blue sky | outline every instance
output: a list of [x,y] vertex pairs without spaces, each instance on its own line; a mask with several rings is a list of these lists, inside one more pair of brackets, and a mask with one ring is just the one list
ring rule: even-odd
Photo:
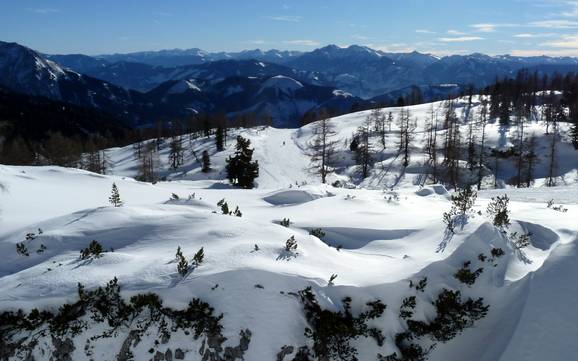
[[78,53],[93,54],[196,47],[211,51],[234,51],[252,48],[309,50],[329,44],[343,45],[360,44],[387,51],[407,51],[416,50],[440,55],[479,52],[491,54],[540,55],[563,55],[578,56],[578,0],[396,0],[284,0],[97,0],[7,0],[0,2],[0,40],[17,42],[46,53]]

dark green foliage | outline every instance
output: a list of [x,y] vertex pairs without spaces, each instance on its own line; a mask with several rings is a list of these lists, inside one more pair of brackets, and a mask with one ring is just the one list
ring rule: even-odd
[[221,209],[222,214],[229,215],[230,213],[230,209],[229,211],[228,203],[224,200],[226,199],[221,199],[217,204]]
[[454,277],[463,283],[469,286],[473,285],[477,279],[481,274],[483,272],[483,268],[479,268],[472,272],[470,269],[471,262],[468,261],[464,263],[462,268],[457,271],[454,275]]
[[242,217],[242,214],[238,206],[237,205],[234,211],[233,210],[233,215],[238,217]]
[[186,276],[189,270],[189,265],[187,261],[182,253],[180,246],[178,246],[177,251],[175,257],[178,262],[177,266],[177,270],[180,275],[184,277]]
[[506,254],[505,253],[502,248],[492,248],[491,253],[492,258],[498,258]]
[[118,189],[115,183],[113,183],[111,192],[111,196],[109,198],[109,202],[115,207],[119,207],[123,205],[123,203],[120,197]]
[[290,225],[290,220],[287,218],[282,218],[284,219],[280,221],[280,225],[284,226],[285,227],[289,227]]
[[215,140],[216,150],[219,152],[224,150],[224,134],[223,127],[219,126],[216,131],[215,136]]
[[332,274],[329,279],[328,284],[329,285],[334,285],[334,282],[337,277],[337,274]]
[[28,250],[26,246],[23,242],[21,243],[17,243],[16,245],[16,249],[17,253],[23,256],[29,257],[29,253]]
[[526,247],[531,244],[531,239],[532,233],[530,232],[525,233],[518,235],[518,232],[514,232],[509,235],[510,240],[512,241],[514,245],[517,249],[521,249]]
[[446,229],[452,234],[456,233],[455,232],[454,218],[452,213],[450,212],[444,212],[443,215],[443,222],[446,226]]
[[296,241],[294,236],[292,236],[286,241],[285,250],[285,251],[290,252],[295,251],[297,248],[297,241]]
[[100,258],[105,251],[101,244],[98,241],[94,240],[91,242],[88,247],[80,251],[81,255],[80,258],[83,260],[88,259],[92,257],[96,258]]
[[245,189],[250,189],[254,187],[254,179],[258,177],[259,173],[259,166],[257,161],[252,161],[252,157],[254,149],[250,149],[250,141],[238,135],[237,139],[236,150],[234,156],[230,157],[226,160],[227,164],[226,167],[227,177],[232,184]]
[[309,231],[309,234],[314,236],[320,239],[321,239],[325,236],[325,232],[320,228],[316,228]]
[[203,263],[204,259],[204,250],[202,246],[201,249],[194,254],[191,264],[195,267],[197,267],[199,266]]
[[414,282],[410,280],[409,285],[410,288],[415,288],[417,292],[418,291],[424,292],[427,285],[427,277],[423,277],[417,284],[412,283]]
[[444,289],[438,296],[434,304],[437,312],[437,316],[429,326],[431,336],[435,341],[446,342],[454,338],[465,329],[473,326],[474,322],[483,318],[488,314],[489,306],[483,304],[483,298],[479,298],[475,300],[469,298],[462,303],[461,296],[461,292]]
[[414,296],[410,296],[403,299],[402,304],[400,307],[400,311],[399,316],[402,319],[408,319],[412,317],[413,315],[414,310],[416,306],[416,297]]
[[46,251],[46,246],[42,244],[41,244],[36,251],[37,254],[41,254],[45,252],[43,251]]
[[209,154],[207,150],[204,150],[202,153],[202,169],[201,167],[202,172],[206,173],[210,172],[211,168],[211,163]]
[[[299,292],[309,326],[305,330],[305,336],[313,342],[313,355],[319,360],[333,360],[352,361],[357,360],[357,349],[350,344],[351,341],[360,337],[373,337],[379,346],[383,346],[384,338],[380,329],[368,327],[367,321],[381,316],[387,307],[379,301],[367,302],[368,310],[355,317],[351,314],[351,298],[344,298],[342,302],[343,310],[335,312],[321,309],[310,287]],[[310,358],[301,358],[305,360]]]
[[238,206],[236,207],[234,211],[231,212],[229,208],[229,206],[225,199],[221,199],[217,204],[221,209],[222,214],[227,215],[233,215],[238,217],[242,217],[242,214]]
[[[183,329],[187,335],[192,330],[192,336],[195,340],[204,335],[210,342],[202,344],[200,352],[212,355],[210,359],[219,359],[234,360],[239,358],[231,355],[234,350],[246,351],[250,341],[251,331],[242,329],[240,345],[234,348],[222,346],[226,339],[222,334],[223,328],[221,322],[223,315],[215,315],[214,309],[207,303],[195,298],[189,304],[187,308],[180,310],[163,307],[161,299],[155,294],[139,294],[132,297],[127,304],[120,295],[120,287],[116,278],[103,286],[87,292],[82,284],[78,285],[79,300],[75,303],[62,305],[56,314],[34,309],[28,315],[21,311],[0,313],[0,340],[12,345],[15,341],[21,344],[29,337],[27,347],[33,350],[37,342],[32,338],[48,334],[60,337],[73,337],[90,328],[90,321],[107,324],[108,328],[101,335],[90,338],[87,343],[99,338],[112,336],[121,326],[130,328],[141,338],[154,321],[160,328],[156,332],[161,340],[170,338],[171,333]],[[22,330],[32,331],[29,336],[22,337]],[[160,340],[155,340],[153,345],[158,345]]]
[[472,208],[475,203],[477,196],[477,192],[475,191],[469,185],[465,188],[461,189],[458,193],[451,196],[452,205],[456,215],[465,216]]
[[491,201],[488,205],[486,212],[492,219],[493,225],[501,229],[510,226],[509,212],[508,208],[509,199],[507,195],[492,197]]

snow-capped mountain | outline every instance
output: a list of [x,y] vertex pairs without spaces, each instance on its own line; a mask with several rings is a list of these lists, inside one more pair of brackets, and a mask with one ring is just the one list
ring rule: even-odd
[[284,75],[276,75],[267,77],[231,76],[219,79],[202,79],[170,80],[160,85],[146,94],[148,102],[161,104],[167,108],[179,111],[181,115],[193,113],[207,113],[223,111],[233,117],[244,114],[252,114],[259,119],[270,118],[270,123],[277,127],[298,127],[302,117],[307,113],[325,107],[337,113],[349,112],[353,105],[362,108],[368,107],[370,102],[335,89],[328,87],[323,87],[309,84]]
[[[495,56],[476,54],[439,57],[414,51],[409,53],[390,53],[357,45],[346,47],[329,45],[309,52],[299,52],[272,50],[264,51],[259,49],[236,52],[209,53],[198,49],[161,51],[97,56],[92,61],[76,56],[51,56],[54,61],[62,60],[63,64],[78,72],[87,74],[126,88],[144,91],[150,90],[164,81],[190,77],[219,77],[223,74],[242,76],[272,76],[278,74],[298,78],[313,84],[337,88],[367,99],[407,87],[455,83],[464,86],[471,84],[479,87],[488,85],[497,77],[512,76],[523,67],[542,74],[563,73],[578,70],[577,58],[539,56],[535,57]],[[254,64],[264,63],[269,69],[275,65],[286,67],[282,70],[276,67],[273,73],[247,66],[252,60]],[[218,65],[212,66],[215,61]]]
[[112,113],[118,118],[135,121],[139,118],[133,106],[138,103],[139,93],[119,87],[101,80],[66,69],[54,62],[45,58],[38,53],[28,48],[15,43],[0,42],[0,85],[10,90],[32,96],[42,96],[50,99],[73,104],[80,106],[93,108]]

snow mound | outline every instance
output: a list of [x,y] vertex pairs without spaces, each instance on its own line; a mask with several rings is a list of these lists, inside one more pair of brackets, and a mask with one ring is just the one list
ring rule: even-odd
[[291,189],[274,192],[262,199],[273,205],[294,205],[301,204],[313,201],[317,199],[322,198],[328,196],[328,194],[316,193],[312,191],[306,190],[296,190]]
[[438,195],[449,199],[450,195],[446,188],[442,185],[428,185],[430,186],[425,186],[416,191],[415,194],[422,197],[425,197],[433,195]]

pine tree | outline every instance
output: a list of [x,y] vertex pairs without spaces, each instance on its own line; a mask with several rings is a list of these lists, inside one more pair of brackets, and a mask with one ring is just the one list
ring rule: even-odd
[[176,170],[183,164],[184,160],[184,150],[182,145],[182,141],[180,136],[174,136],[171,140],[169,147],[169,163],[171,168]]
[[483,172],[485,151],[485,130],[487,123],[487,101],[485,98],[481,100],[481,105],[479,117],[479,121],[481,128],[481,139],[479,155],[478,172],[477,190],[481,190],[481,184],[483,176]]
[[191,262],[194,267],[197,267],[201,265],[204,260],[204,250],[202,246],[199,251],[197,251],[193,257],[192,262]]
[[356,149],[356,163],[360,166],[361,174],[362,178],[366,179],[369,175],[370,165],[372,160],[371,151],[371,145],[369,140],[370,136],[370,128],[372,119],[369,116],[365,121],[363,125],[358,129],[357,137],[355,138],[359,139],[359,143]]
[[119,207],[123,205],[123,203],[120,197],[118,189],[115,183],[113,183],[112,188],[111,195],[109,198],[109,202],[115,207]]
[[185,277],[189,270],[189,265],[182,253],[180,246],[178,246],[176,254],[176,260],[178,261],[177,268],[178,273],[183,277]]
[[219,152],[224,150],[224,131],[222,126],[218,126],[216,131],[215,138],[216,150]]
[[259,176],[259,166],[257,161],[252,161],[252,156],[255,149],[250,149],[250,141],[240,136],[237,136],[237,141],[235,154],[227,159],[226,172],[227,170],[227,177],[232,184],[245,189],[250,189],[254,187],[254,180]]
[[202,154],[202,172],[206,173],[210,172],[211,168],[210,156],[207,150],[204,150]]

